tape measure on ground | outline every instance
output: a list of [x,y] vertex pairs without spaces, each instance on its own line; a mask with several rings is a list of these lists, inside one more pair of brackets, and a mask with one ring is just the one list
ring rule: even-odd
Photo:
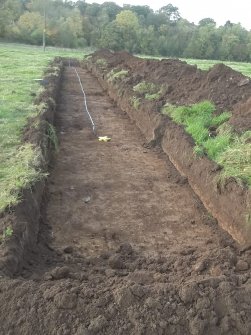
[[98,139],[100,142],[108,142],[112,139],[106,136],[99,136]]

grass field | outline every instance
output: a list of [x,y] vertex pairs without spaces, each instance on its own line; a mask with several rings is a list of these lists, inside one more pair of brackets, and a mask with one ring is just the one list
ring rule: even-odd
[[62,56],[79,58],[83,58],[84,54],[84,50],[73,50],[49,48],[44,53],[41,48],[23,45],[0,43],[0,212],[8,206],[15,204],[18,200],[18,190],[23,187],[27,187],[34,179],[39,178],[39,174],[35,167],[38,153],[35,148],[29,145],[22,145],[21,140],[22,129],[26,123],[28,118],[37,113],[37,109],[32,103],[35,94],[39,91],[40,85],[35,79],[40,79],[48,63],[56,56]]
[[[221,62],[237,71],[242,73],[243,75],[251,77],[251,63],[236,62],[224,61],[222,62]],[[207,70],[217,63],[220,63],[220,61],[211,60],[207,60],[187,59],[180,59],[184,61],[185,61],[189,64],[193,65],[197,65],[198,67],[199,68],[203,70]]]

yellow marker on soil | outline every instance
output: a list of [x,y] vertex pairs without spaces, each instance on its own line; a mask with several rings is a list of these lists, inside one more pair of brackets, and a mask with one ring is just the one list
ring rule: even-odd
[[99,138],[98,136],[98,140],[101,142],[104,141],[102,142],[107,142],[111,140],[112,139],[106,136],[101,136]]

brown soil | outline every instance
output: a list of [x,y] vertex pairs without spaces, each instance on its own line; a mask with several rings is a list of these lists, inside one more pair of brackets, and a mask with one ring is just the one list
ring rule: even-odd
[[92,133],[89,120],[83,110],[83,97],[73,68],[66,68],[63,78],[62,89],[56,119],[60,140],[60,150],[48,182],[46,196],[37,244],[24,263],[21,271],[12,278],[3,277],[0,281],[0,334],[9,335],[29,334],[72,335],[97,334],[231,334],[251,334],[250,312],[251,284],[250,269],[250,251],[240,253],[231,237],[222,231],[206,211],[188,184],[186,178],[180,176],[166,156],[158,148],[152,149],[147,146],[143,137],[135,125],[108,97],[95,78],[85,70],[78,68],[87,96],[90,111],[98,127],[98,134],[110,136],[112,140],[107,143],[99,142]]

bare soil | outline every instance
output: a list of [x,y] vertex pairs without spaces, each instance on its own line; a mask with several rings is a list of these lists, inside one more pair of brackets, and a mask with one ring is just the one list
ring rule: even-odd
[[159,148],[150,148],[134,123],[110,99],[93,76],[85,70],[78,68],[87,96],[90,111],[98,127],[98,135],[111,137],[110,143],[99,142],[92,133],[89,120],[83,110],[83,97],[73,68],[66,67],[64,72],[61,94],[56,115],[56,121],[60,142],[60,150],[53,165],[47,186],[37,244],[20,272],[13,278],[2,277],[0,281],[0,334],[9,335],[49,334],[54,335],[115,334],[193,334],[251,334],[250,312],[251,284],[250,269],[251,251],[240,252],[231,237],[219,227],[205,209],[188,184],[186,178],[181,176]]

